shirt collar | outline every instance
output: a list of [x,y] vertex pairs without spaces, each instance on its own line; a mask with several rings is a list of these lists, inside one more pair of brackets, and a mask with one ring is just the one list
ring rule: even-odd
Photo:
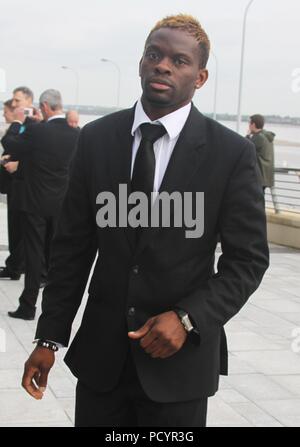
[[47,121],[48,122],[55,119],[61,118],[65,119],[65,115],[63,114],[57,114],[59,115],[55,115],[49,118]]
[[191,108],[191,103],[190,103],[171,113],[155,121],[151,121],[147,115],[144,110],[140,98],[136,105],[133,124],[131,132],[133,136],[141,124],[146,123],[160,124],[164,126],[167,132],[170,139],[171,140],[175,138],[179,135],[183,128],[190,112]]

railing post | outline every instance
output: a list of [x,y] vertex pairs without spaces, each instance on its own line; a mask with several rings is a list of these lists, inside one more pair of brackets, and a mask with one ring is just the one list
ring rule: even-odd
[[275,214],[279,214],[280,212],[280,208],[279,208],[276,194],[276,190],[274,186],[270,188],[272,200],[275,212]]

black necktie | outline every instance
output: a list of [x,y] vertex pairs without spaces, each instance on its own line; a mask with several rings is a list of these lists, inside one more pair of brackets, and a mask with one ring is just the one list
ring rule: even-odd
[[150,198],[153,190],[155,170],[155,156],[153,147],[154,143],[166,133],[166,129],[161,125],[156,125],[148,123],[145,123],[140,126],[140,130],[142,135],[142,139],[136,155],[133,171],[131,184],[132,188],[132,191],[140,191],[145,193]]

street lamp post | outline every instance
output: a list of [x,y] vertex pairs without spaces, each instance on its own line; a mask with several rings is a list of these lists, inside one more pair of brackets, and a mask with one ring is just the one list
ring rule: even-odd
[[76,109],[78,109],[79,93],[79,76],[78,72],[74,69],[70,67],[66,66],[61,66],[62,69],[69,70],[75,75],[76,84],[75,95],[75,105]]
[[237,122],[237,132],[241,131],[240,130],[241,120],[241,112],[242,96],[243,82],[244,64],[245,46],[246,36],[246,32],[247,18],[250,7],[254,0],[250,0],[245,10],[243,24],[243,32],[242,41],[241,56],[240,73],[239,88],[238,101]]
[[215,63],[215,79],[214,96],[213,115],[213,119],[216,120],[217,120],[217,101],[218,83],[218,60],[216,55],[212,50],[212,56],[214,57]]
[[101,62],[108,62],[110,63],[116,68],[118,76],[117,83],[117,108],[119,108],[120,100],[120,86],[121,72],[119,66],[113,61],[109,59],[103,58],[101,58]]

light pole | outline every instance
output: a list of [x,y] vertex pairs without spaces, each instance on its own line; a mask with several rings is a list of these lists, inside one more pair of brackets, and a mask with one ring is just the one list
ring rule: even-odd
[[101,58],[101,62],[108,62],[110,63],[116,68],[118,76],[117,85],[117,108],[119,108],[120,100],[120,86],[121,72],[119,66],[113,61],[109,59],[103,58]]
[[217,101],[218,83],[218,68],[219,70],[218,64],[218,60],[216,54],[212,51],[211,53],[214,58],[215,62],[215,79],[214,96],[213,115],[213,119],[216,120],[217,120]]
[[243,30],[242,43],[241,54],[240,73],[239,88],[238,101],[237,122],[237,132],[240,132],[241,116],[242,93],[243,86],[243,82],[244,62],[245,48],[246,32],[247,18],[250,7],[254,0],[250,0],[245,10],[243,24]]
[[75,97],[75,105],[76,109],[78,109],[79,93],[79,76],[78,72],[74,69],[70,67],[66,66],[61,66],[62,69],[69,70],[75,75],[76,84]]

